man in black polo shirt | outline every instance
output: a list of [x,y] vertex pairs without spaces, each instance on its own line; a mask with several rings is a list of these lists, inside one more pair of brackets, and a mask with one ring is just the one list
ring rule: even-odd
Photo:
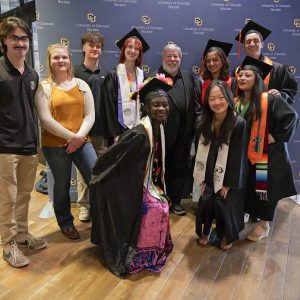
[[[100,60],[104,42],[104,38],[102,34],[98,32],[87,32],[82,36],[81,43],[84,56],[83,64],[75,66],[75,76],[87,82],[90,87],[93,94],[95,106],[95,122],[89,134],[92,143],[98,156],[104,152],[108,145],[108,141],[103,136],[102,125],[104,120],[100,119],[101,88],[108,70],[104,66],[100,66]],[[77,203],[79,210],[79,220],[83,221],[87,221],[90,219],[89,214],[89,205],[87,188],[78,171],[78,199]]]
[[26,23],[21,19],[14,17],[8,17],[0,24],[0,40],[5,53],[0,59],[0,181],[0,227],[1,243],[3,247],[3,258],[14,267],[22,267],[28,265],[29,259],[18,248],[25,247],[34,250],[45,248],[47,244],[44,240],[36,238],[28,233],[28,213],[30,194],[33,188],[38,160],[37,153],[38,138],[37,131],[37,121],[34,106],[34,96],[38,83],[38,75],[25,61],[25,57],[28,52],[32,34]]
[[183,196],[184,190],[188,175],[188,165],[191,143],[194,133],[195,109],[195,88],[194,81],[191,75],[185,71],[180,69],[182,55],[181,48],[174,44],[170,43],[165,46],[162,52],[162,65],[156,73],[161,73],[173,80],[173,87],[168,93],[170,99],[169,103],[170,109],[169,115],[165,126],[166,146],[166,174],[165,176],[167,193],[172,202],[172,211],[176,214],[181,215],[185,214],[185,209],[180,203]]

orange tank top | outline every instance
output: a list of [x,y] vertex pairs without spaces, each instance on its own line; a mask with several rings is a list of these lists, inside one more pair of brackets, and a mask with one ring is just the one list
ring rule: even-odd
[[[82,93],[79,89],[78,85],[74,86],[74,87],[67,91],[54,87],[52,91],[50,108],[53,118],[64,127],[72,132],[77,133],[80,128],[83,121],[84,115],[84,97]],[[42,146],[56,147],[60,146],[64,146],[68,141],[60,137],[54,135],[46,130],[44,130],[42,134]]]

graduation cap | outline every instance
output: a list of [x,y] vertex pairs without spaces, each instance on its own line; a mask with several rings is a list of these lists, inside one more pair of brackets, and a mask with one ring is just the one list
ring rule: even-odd
[[242,42],[244,42],[246,35],[250,30],[253,30],[259,32],[262,36],[263,40],[264,40],[271,34],[271,30],[268,29],[251,20],[249,20],[242,30],[240,32],[236,37],[235,40]]
[[219,48],[221,48],[227,57],[229,55],[229,51],[230,52],[233,45],[234,44],[224,42],[211,39],[209,39],[207,43],[206,47],[203,53],[203,58],[205,57],[210,48],[214,47]]
[[163,93],[159,94],[159,90],[164,90],[162,91],[167,92],[172,88],[172,85],[166,82],[172,79],[167,78],[159,79],[159,77],[152,77],[154,78],[150,78],[145,81],[144,82],[141,88],[137,90],[132,94],[131,99],[135,100],[137,99],[137,95],[139,94],[140,102],[145,104],[146,100],[146,96],[151,92],[157,91],[157,96],[165,96],[165,94]]
[[244,66],[249,65],[253,66],[257,68],[259,73],[260,73],[263,79],[270,73],[273,67],[270,65],[259,60],[253,58],[249,56],[246,56],[243,62],[242,61],[241,70]]
[[148,49],[149,51],[150,47],[146,41],[139,32],[136,28],[133,28],[132,30],[119,40],[116,44],[119,48],[120,49],[122,49],[123,45],[127,39],[131,37],[135,37],[139,39],[140,40],[142,44],[143,52],[144,54]]

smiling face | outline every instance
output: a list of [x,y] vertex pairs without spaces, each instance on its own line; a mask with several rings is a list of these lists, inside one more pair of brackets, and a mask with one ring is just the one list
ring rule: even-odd
[[139,57],[140,53],[140,48],[138,44],[137,45],[136,40],[132,39],[131,40],[127,45],[124,51],[125,57],[125,58],[127,61],[131,61],[135,62]]
[[260,35],[257,33],[250,33],[245,37],[244,46],[246,55],[254,58],[258,58],[261,54],[261,51],[263,47],[263,44]]
[[8,57],[17,59],[21,58],[25,58],[25,57],[29,50],[30,40],[27,34],[22,28],[18,27],[12,31],[8,36],[3,39],[3,43],[4,43],[7,49],[7,53]]
[[208,105],[215,115],[223,115],[227,113],[228,103],[220,87],[216,86],[211,89],[208,99]]
[[163,69],[168,73],[173,76],[176,76],[181,63],[181,59],[178,50],[174,49],[169,49],[165,51],[163,55],[162,60]]
[[156,97],[150,100],[147,107],[147,110],[149,117],[156,121],[157,121],[160,123],[162,123],[166,121],[169,113],[169,105],[168,100],[166,97],[162,96],[160,97]]
[[246,91],[250,91],[253,87],[255,83],[255,72],[252,70],[241,70],[238,75],[237,82],[238,80],[238,85],[239,89],[245,92]]
[[95,43],[86,42],[82,47],[82,49],[85,54],[85,58],[93,60],[97,60],[100,58],[102,51],[102,45],[99,43],[93,44]]
[[206,56],[205,63],[206,67],[213,77],[216,79],[219,77],[221,69],[222,69],[223,65],[223,64],[220,57],[218,53],[218,51],[210,51],[212,52],[208,52]]
[[54,76],[59,73],[64,72],[68,73],[70,69],[70,65],[71,65],[69,54],[67,50],[62,48],[55,48],[51,50],[49,54],[50,54],[49,62],[52,72]]

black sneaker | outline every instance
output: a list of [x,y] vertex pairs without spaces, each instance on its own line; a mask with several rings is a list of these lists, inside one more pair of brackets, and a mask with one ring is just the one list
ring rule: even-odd
[[172,210],[175,214],[179,215],[183,215],[187,212],[186,211],[180,203],[176,203],[172,205]]

